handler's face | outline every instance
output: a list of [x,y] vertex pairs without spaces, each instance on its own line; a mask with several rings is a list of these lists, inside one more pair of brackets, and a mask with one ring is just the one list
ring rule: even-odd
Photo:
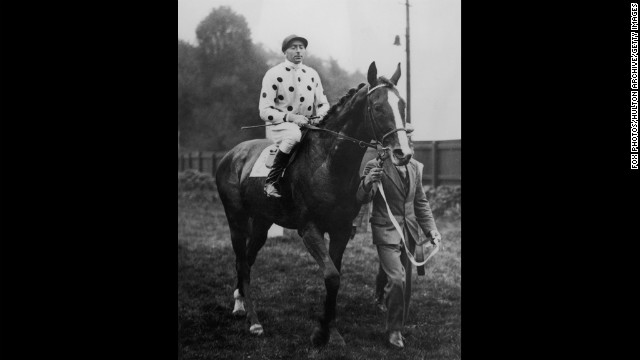
[[290,43],[288,48],[285,51],[285,55],[287,60],[295,64],[300,64],[306,54],[306,49],[303,43],[299,40],[295,40]]

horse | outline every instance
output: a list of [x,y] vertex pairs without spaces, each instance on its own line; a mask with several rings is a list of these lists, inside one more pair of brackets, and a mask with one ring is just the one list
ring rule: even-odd
[[[251,295],[250,274],[258,253],[266,241],[268,230],[274,223],[284,228],[297,229],[307,249],[322,270],[326,289],[324,312],[318,319],[319,323],[312,331],[311,343],[319,348],[330,341],[345,345],[343,338],[332,323],[336,316],[336,303],[341,280],[341,269],[343,254],[351,236],[352,224],[361,207],[354,196],[361,180],[359,171],[367,146],[382,149],[396,165],[405,165],[412,157],[405,128],[405,103],[395,87],[401,75],[400,63],[391,79],[377,76],[376,64],[372,61],[367,74],[368,87],[363,83],[356,89],[352,89],[328,111],[321,126],[306,130],[294,157],[279,182],[282,196],[278,199],[268,198],[264,193],[265,177],[249,177],[256,161],[266,147],[273,144],[271,140],[259,139],[242,142],[229,151],[221,160],[216,175],[216,183],[229,225],[232,245],[236,258],[237,286],[234,292],[235,305],[233,315],[247,318],[252,335],[261,335],[265,332],[257,316]],[[328,233],[330,239],[328,250],[323,236]]]

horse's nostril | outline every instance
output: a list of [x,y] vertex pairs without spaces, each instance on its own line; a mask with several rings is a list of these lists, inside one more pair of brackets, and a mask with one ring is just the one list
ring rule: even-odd
[[393,151],[394,155],[399,158],[403,158],[405,156],[404,152],[400,149],[397,149]]

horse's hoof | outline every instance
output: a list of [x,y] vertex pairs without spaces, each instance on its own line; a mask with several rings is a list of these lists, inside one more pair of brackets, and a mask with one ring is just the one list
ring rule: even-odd
[[258,324],[257,324],[250,326],[250,331],[252,335],[260,336],[264,334],[264,331],[262,325]]
[[320,347],[324,346],[328,343],[329,339],[329,334],[323,331],[320,327],[315,327],[311,336],[311,341],[314,347]]
[[246,310],[244,305],[244,300],[240,295],[238,290],[236,290],[234,294],[235,302],[233,312],[232,311],[233,316],[238,317],[245,317],[246,315]]
[[332,346],[342,347],[346,346],[346,343],[344,339],[338,331],[337,328],[331,328],[330,331],[330,335],[329,344]]

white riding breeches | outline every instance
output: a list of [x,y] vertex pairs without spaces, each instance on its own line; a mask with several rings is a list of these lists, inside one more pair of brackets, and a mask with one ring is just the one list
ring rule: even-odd
[[279,145],[279,150],[287,154],[290,154],[294,147],[300,142],[302,134],[299,126],[294,123],[288,122],[284,123],[270,127],[271,137],[274,142]]

